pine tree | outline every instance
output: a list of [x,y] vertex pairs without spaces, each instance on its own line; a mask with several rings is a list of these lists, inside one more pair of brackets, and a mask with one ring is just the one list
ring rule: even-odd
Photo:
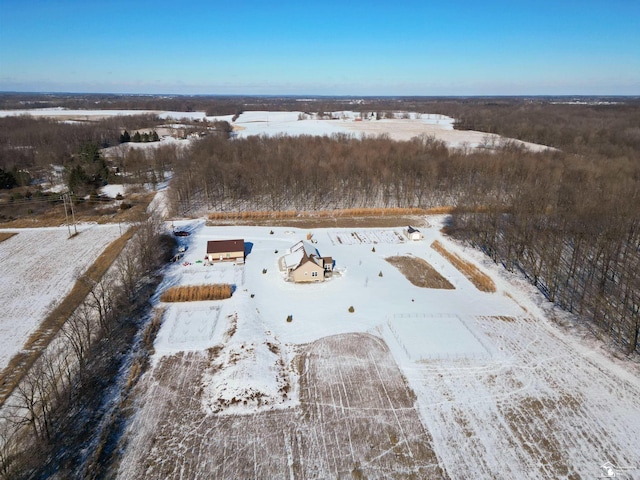
[[131,141],[131,138],[129,133],[126,129],[123,134],[120,135],[120,143],[126,143]]
[[0,168],[0,189],[10,189],[17,185],[16,179],[12,172],[3,170],[4,169]]

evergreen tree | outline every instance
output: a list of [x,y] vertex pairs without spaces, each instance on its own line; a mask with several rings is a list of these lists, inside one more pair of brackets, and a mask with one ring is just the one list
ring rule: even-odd
[[12,172],[3,170],[4,169],[0,168],[0,189],[10,189],[17,186],[17,182]]
[[84,169],[81,165],[75,165],[68,171],[67,178],[67,185],[70,191],[77,195],[84,195],[87,190],[87,184],[89,183],[89,179]]
[[156,142],[160,140],[158,133],[155,130],[152,132],[151,139],[152,142]]
[[132,141],[135,142],[141,142],[141,136],[139,132],[135,132],[135,133],[132,138]]
[[129,133],[126,129],[123,134],[120,135],[120,143],[126,143],[131,141],[131,138]]

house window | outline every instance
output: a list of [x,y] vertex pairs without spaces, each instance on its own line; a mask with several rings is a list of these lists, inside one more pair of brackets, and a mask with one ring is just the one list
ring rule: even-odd
[[312,277],[316,277],[318,276],[318,272],[317,271],[313,271],[315,272],[312,272]]

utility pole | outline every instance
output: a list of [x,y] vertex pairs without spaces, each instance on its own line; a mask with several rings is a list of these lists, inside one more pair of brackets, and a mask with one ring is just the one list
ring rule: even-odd
[[72,217],[73,221],[75,235],[77,235],[77,230],[75,217],[72,200],[71,193],[73,192],[69,192],[68,194],[69,196],[69,200],[71,208]]
[[70,224],[69,226],[68,215],[66,205],[66,194],[62,194],[62,198],[64,206],[65,216],[65,222],[68,228],[69,237],[71,237]]

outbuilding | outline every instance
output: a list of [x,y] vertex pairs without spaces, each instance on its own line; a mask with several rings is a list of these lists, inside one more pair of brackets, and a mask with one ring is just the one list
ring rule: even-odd
[[423,238],[423,236],[419,230],[409,225],[404,229],[404,233],[406,237],[410,240],[416,241],[424,239]]
[[231,261],[238,263],[244,263],[245,255],[245,243],[243,239],[236,239],[234,240],[213,240],[207,242],[207,250],[206,254],[207,258],[210,262]]

